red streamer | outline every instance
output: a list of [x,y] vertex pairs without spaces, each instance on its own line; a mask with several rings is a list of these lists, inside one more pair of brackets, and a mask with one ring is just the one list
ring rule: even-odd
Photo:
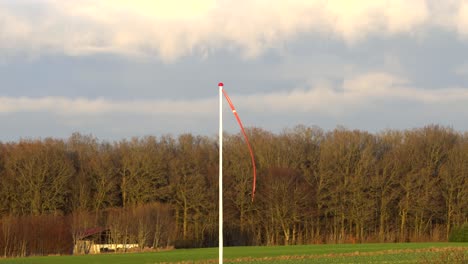
[[254,156],[252,148],[250,144],[242,123],[238,114],[231,100],[223,88],[222,91],[239,125],[243,134],[244,138],[246,142],[250,153],[253,169],[253,175],[252,196],[252,202],[253,202],[256,189],[256,168]]

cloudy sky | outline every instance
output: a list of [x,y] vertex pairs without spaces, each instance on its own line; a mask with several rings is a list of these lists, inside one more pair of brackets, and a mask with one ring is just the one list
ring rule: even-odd
[[[407,129],[432,124],[448,125],[459,131],[468,131],[468,1],[456,0],[157,0],[0,0],[0,141],[17,140],[21,138],[67,137],[74,132],[94,135],[101,139],[113,140],[135,136],[190,133],[211,136],[216,136],[218,121],[218,83],[223,81],[246,127],[259,127],[276,132],[301,124],[329,129],[339,126],[376,132],[388,129]],[[225,127],[228,132],[237,133],[236,123],[225,105]]]

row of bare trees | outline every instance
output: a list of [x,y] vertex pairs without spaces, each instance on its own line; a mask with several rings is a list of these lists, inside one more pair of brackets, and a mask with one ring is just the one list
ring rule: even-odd
[[[375,134],[342,128],[326,131],[316,127],[301,126],[276,134],[257,128],[248,129],[258,168],[258,187],[255,202],[250,202],[252,175],[249,155],[241,135],[225,135],[224,149],[226,244],[231,245],[263,245],[381,241],[433,241],[446,240],[452,227],[468,222],[468,135],[446,127],[433,125],[422,128],[402,131],[390,130]],[[217,244],[217,192],[218,150],[217,139],[190,135],[136,138],[114,142],[103,142],[91,136],[74,134],[68,139],[23,140],[0,144],[0,202],[1,224],[4,230],[12,217],[33,217],[53,216],[66,218],[71,236],[77,213],[95,214],[93,225],[119,226],[103,220],[103,215],[117,212],[131,218],[134,223],[149,221],[154,228],[147,232],[133,226],[126,240],[140,243],[144,246],[158,246],[154,219],[158,214],[150,210],[137,215],[134,210],[152,204],[165,207],[163,215],[170,215],[170,221],[164,220],[164,245],[189,240],[197,246],[208,246]],[[10,241],[0,236],[0,246],[11,245]],[[117,227],[114,233],[126,234]]]
[[[76,211],[67,215],[53,214],[15,216],[11,215],[3,216],[0,221],[0,257],[60,254],[69,254],[74,253],[74,246],[88,230],[108,230],[109,235],[105,238],[105,242],[111,244],[138,244],[138,248],[142,250],[149,247],[154,248],[166,247],[172,245],[175,239],[172,229],[174,224],[169,206],[157,203],[150,203],[145,205],[125,208],[109,208],[98,212]],[[102,242],[100,238],[95,242]]]

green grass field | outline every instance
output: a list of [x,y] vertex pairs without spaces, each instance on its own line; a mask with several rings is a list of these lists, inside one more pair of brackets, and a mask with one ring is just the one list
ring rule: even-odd
[[[458,263],[468,263],[468,243],[382,243],[380,244],[355,244],[287,246],[263,247],[231,247],[225,248],[225,263],[355,263]],[[33,257],[8,259],[0,259],[0,263],[25,264],[49,264],[62,263],[77,264],[120,263],[124,264],[143,263],[147,264],[152,263],[176,262],[191,263],[217,263],[217,248],[205,248],[203,249],[188,249],[146,253],[118,254],[113,253],[97,255]]]

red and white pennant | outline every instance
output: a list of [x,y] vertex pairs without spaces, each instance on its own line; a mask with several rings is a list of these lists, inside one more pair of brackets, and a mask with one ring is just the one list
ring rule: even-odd
[[[253,150],[250,144],[246,133],[240,118],[230,98],[227,93],[223,88],[222,90],[223,94],[227,101],[240,127],[245,140],[249,150],[251,158],[253,169],[253,174],[252,195],[252,202],[253,202],[255,194],[256,188],[256,167]],[[224,87],[223,83],[219,83],[218,87]]]

